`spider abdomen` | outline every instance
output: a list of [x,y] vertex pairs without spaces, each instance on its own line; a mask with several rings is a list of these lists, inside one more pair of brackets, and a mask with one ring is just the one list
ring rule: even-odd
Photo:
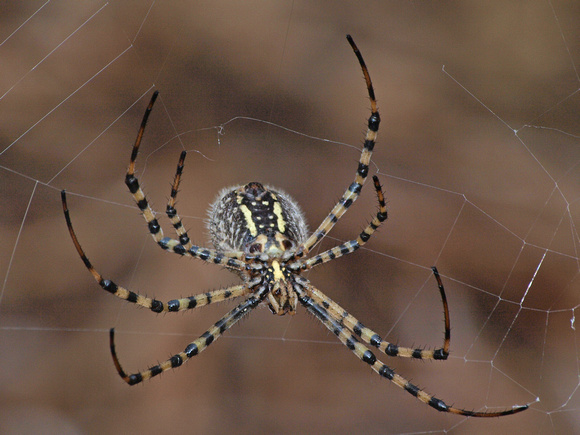
[[288,194],[272,189],[257,182],[252,182],[242,186],[222,190],[209,210],[209,228],[212,242],[218,252],[241,251],[249,255],[256,255],[265,254],[272,258],[277,258],[282,256],[284,252],[295,248],[306,239],[308,232],[306,222],[298,204]]

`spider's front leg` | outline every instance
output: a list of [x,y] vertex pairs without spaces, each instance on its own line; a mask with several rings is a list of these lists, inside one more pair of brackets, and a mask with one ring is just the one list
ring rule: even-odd
[[174,355],[169,359],[146,370],[129,375],[123,370],[116,353],[114,338],[114,329],[110,329],[110,349],[115,366],[120,376],[130,385],[134,385],[158,375],[166,371],[180,366],[189,359],[199,354],[215,341],[226,331],[236,324],[239,320],[247,315],[257,306],[258,306],[267,295],[269,290],[264,286],[224,316],[196,340],[187,345],[184,351]]
[[304,287],[313,301],[324,308],[332,319],[345,327],[349,331],[365,342],[375,347],[383,353],[389,356],[422,359],[446,360],[449,356],[450,340],[450,321],[448,304],[443,285],[437,269],[433,267],[433,273],[437,282],[442,302],[444,314],[444,323],[445,325],[443,346],[432,350],[399,346],[385,340],[377,333],[371,329],[365,326],[356,318],[314,286],[310,285],[307,279],[300,277],[297,278],[298,283]]
[[232,287],[210,291],[205,293],[179,299],[171,300],[167,303],[138,294],[123,287],[118,285],[111,280],[103,278],[101,274],[95,269],[82,248],[78,240],[72,224],[68,207],[64,189],[61,194],[63,210],[70,235],[78,254],[86,267],[100,286],[105,290],[121,299],[128,301],[149,309],[157,313],[182,311],[238,297],[245,296],[251,293],[247,286],[243,285],[232,286]]
[[377,358],[370,349],[360,342],[358,337],[347,327],[330,314],[326,305],[318,303],[308,295],[308,291],[299,283],[293,287],[298,295],[299,302],[312,314],[347,347],[362,361],[368,364],[378,374],[426,404],[441,412],[446,412],[465,416],[478,417],[499,417],[514,414],[525,410],[529,406],[514,406],[513,408],[500,411],[471,411],[448,405],[440,399],[424,391],[396,372]]

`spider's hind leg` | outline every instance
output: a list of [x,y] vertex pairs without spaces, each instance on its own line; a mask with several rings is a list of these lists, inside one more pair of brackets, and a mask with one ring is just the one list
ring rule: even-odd
[[379,209],[376,215],[363,231],[359,235],[357,239],[351,240],[340,245],[330,249],[304,261],[301,267],[304,270],[323,264],[353,252],[366,244],[373,234],[388,217],[384,195],[379,180],[377,176],[373,176],[373,181],[379,205]]
[[365,79],[369,98],[371,105],[371,114],[368,120],[364,142],[354,180],[348,188],[346,189],[341,198],[335,205],[331,211],[307,240],[302,243],[293,257],[298,260],[309,253],[332,229],[339,220],[358,197],[368,175],[370,162],[377,136],[380,122],[380,117],[377,106],[374,90],[368,69],[358,48],[350,35],[347,35],[347,39],[357,58]]
[[[141,142],[151,113],[159,92],[155,91],[152,96],[144,114],[142,120],[135,142],[132,149],[130,160],[125,178],[125,182],[144,218],[147,224],[149,231],[159,246],[166,250],[177,253],[181,255],[187,251],[181,241],[165,237],[162,229],[153,211],[145,194],[141,188],[139,181],[135,173],[136,161],[138,155]],[[180,178],[180,169],[179,165],[172,188],[178,186]],[[174,195],[170,200],[170,204],[174,199]],[[179,163],[183,163],[181,158]]]
[[180,216],[179,216],[175,207],[176,202],[176,198],[178,191],[184,166],[184,162],[187,152],[183,150],[180,156],[175,175],[171,190],[170,198],[166,208],[166,213],[170,220],[179,238],[180,243],[187,250],[191,249],[192,245],[191,241],[185,228],[182,223]]
[[146,222],[150,233],[158,245],[164,250],[184,256],[194,257],[210,263],[221,264],[231,269],[242,270],[246,265],[236,258],[240,255],[233,255],[227,256],[216,251],[217,250],[192,245],[179,217],[174,210],[175,198],[180,180],[185,154],[181,154],[179,163],[172,187],[172,196],[169,201],[167,212],[181,240],[165,237],[162,229],[152,209],[135,173],[136,161],[148,119],[158,95],[157,90],[152,96],[144,115],[131,153],[130,161],[125,178],[125,182]]

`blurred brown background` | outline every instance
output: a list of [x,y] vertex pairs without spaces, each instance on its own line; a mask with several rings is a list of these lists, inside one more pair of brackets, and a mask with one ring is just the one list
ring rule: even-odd
[[[572,433],[580,431],[579,346],[574,309],[580,305],[580,208],[579,37],[580,5],[573,1],[464,2],[259,2],[26,1],[3,4],[0,19],[0,283],[0,432],[5,433],[396,433]],[[73,222],[87,254],[102,274],[136,291],[165,300],[237,283],[236,277],[216,267],[166,254],[154,245],[123,182],[131,147],[146,103],[155,88],[161,92],[147,131],[137,168],[155,209],[163,212],[180,150],[189,150],[178,208],[195,243],[206,244],[205,209],[222,187],[255,180],[281,187],[299,201],[312,228],[320,222],[354,176],[369,106],[360,68],[343,35],[351,32],[369,65],[383,120],[373,160],[389,200],[389,220],[365,249],[308,273],[313,283],[372,328],[400,345],[436,347],[443,341],[443,314],[429,266],[436,264],[442,273],[451,307],[452,355],[448,362],[384,361],[445,402],[469,409],[498,408],[531,402],[531,409],[520,415],[486,421],[439,414],[373,373],[301,308],[296,316],[279,318],[260,308],[185,367],[130,389],[117,377],[108,351],[108,328],[116,326],[119,358],[129,372],[142,369],[179,351],[234,305],[219,305],[184,314],[158,316],[118,300],[100,289],[76,255],[62,215],[59,191],[67,188]],[[319,248],[325,249],[357,235],[376,208],[373,190],[367,186],[361,198]]]

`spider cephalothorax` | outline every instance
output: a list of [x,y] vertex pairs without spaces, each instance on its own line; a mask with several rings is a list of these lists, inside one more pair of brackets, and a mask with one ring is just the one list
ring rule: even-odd
[[262,303],[267,304],[272,312],[277,315],[294,314],[299,303],[316,318],[362,361],[368,364],[375,372],[430,406],[439,411],[469,416],[484,417],[504,416],[525,410],[528,406],[518,406],[502,411],[471,411],[454,407],[423,391],[380,361],[370,348],[372,346],[385,355],[421,359],[444,360],[449,356],[450,336],[449,310],[442,282],[437,270],[433,268],[443,305],[445,325],[445,337],[442,347],[432,350],[404,347],[390,343],[368,328],[312,284],[301,273],[355,251],[365,244],[387,217],[386,205],[378,178],[372,176],[379,207],[373,219],[357,237],[309,258],[308,254],[329,232],[358,197],[367,177],[380,121],[372,83],[362,56],[351,37],[346,36],[360,64],[366,83],[371,105],[371,115],[354,180],[320,225],[309,235],[304,217],[295,201],[281,191],[253,182],[234,188],[224,189],[210,208],[209,229],[215,250],[193,245],[175,208],[175,202],[187,152],[181,153],[166,212],[177,234],[177,239],[165,237],[154,212],[151,208],[135,174],[135,163],[147,121],[158,93],[154,93],[144,115],[131,155],[125,181],[147,223],[149,231],[158,245],[166,251],[223,266],[236,273],[242,278],[242,284],[164,302],[135,293],[103,278],[92,265],[80,245],[73,229],[66,201],[66,193],[62,192],[63,209],[70,234],[77,251],[87,268],[102,288],[120,298],[147,308],[156,313],[188,310],[201,306],[241,297],[246,298],[184,349],[167,360],[142,371],[128,375],[122,369],[115,350],[114,329],[110,330],[110,349],[117,372],[128,384],[133,385],[176,367],[203,351],[226,331]]
[[208,225],[213,245],[218,252],[242,252],[244,261],[249,265],[245,269],[237,271],[248,287],[256,291],[262,286],[267,287],[267,303],[272,313],[279,315],[295,314],[298,300],[293,287],[295,283],[292,275],[301,272],[294,264],[294,272],[288,269],[287,260],[292,257],[296,249],[307,237],[307,226],[303,215],[297,203],[287,194],[256,182],[252,182],[237,188],[224,189],[210,208]]

